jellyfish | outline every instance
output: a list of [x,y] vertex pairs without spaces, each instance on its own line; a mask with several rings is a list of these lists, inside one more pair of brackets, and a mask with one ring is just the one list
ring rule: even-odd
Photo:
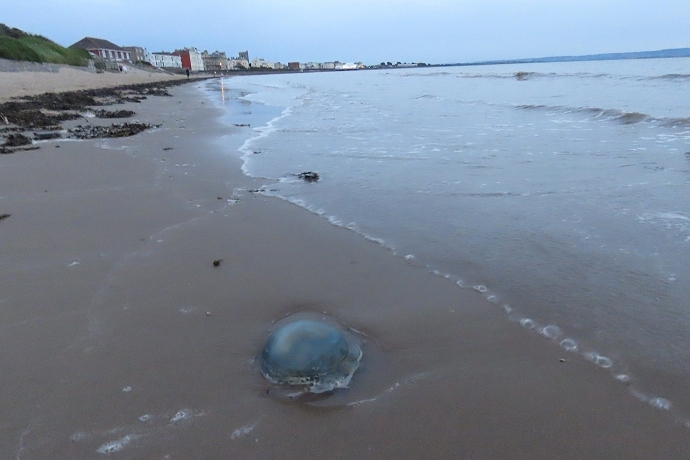
[[352,336],[325,322],[309,319],[302,319],[281,326],[270,336],[261,356],[261,373],[271,383],[282,386],[300,387],[301,391],[318,394],[332,391],[338,388],[346,388],[350,382],[361,361],[362,351]]

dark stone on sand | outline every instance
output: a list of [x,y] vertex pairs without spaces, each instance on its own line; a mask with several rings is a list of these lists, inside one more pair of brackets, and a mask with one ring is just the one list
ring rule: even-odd
[[171,147],[165,147],[161,150],[166,151],[173,150],[173,148]]
[[3,220],[8,218],[12,215],[10,214],[1,214],[0,216],[0,220]]
[[213,261],[213,265],[214,267],[218,267],[221,263],[224,260],[222,259],[218,259]]
[[303,172],[297,175],[297,177],[305,181],[306,182],[315,182],[319,180],[319,175],[315,172],[307,171],[309,172]]
[[159,125],[152,125],[144,123],[127,123],[117,124],[115,123],[110,126],[81,125],[69,130],[68,138],[79,139],[110,138],[129,137],[137,134],[147,129],[161,126]]

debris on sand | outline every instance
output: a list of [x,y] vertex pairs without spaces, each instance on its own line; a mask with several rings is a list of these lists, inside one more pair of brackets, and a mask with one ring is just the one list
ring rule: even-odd
[[[172,96],[168,91],[169,87],[186,84],[188,80],[179,80],[128,85],[112,88],[102,88],[60,93],[46,93],[34,96],[25,96],[12,101],[0,104],[0,119],[6,125],[14,125],[26,129],[46,128],[55,125],[56,129],[62,129],[58,126],[61,121],[77,119],[91,107],[103,106],[131,102],[140,102],[150,96]],[[114,111],[107,114],[117,113],[119,118],[123,117],[125,111]]]
[[2,107],[5,110],[11,109],[6,116],[10,124],[30,129],[40,128],[45,130],[54,129],[60,129],[59,124],[64,121],[81,118],[81,114],[74,112],[60,112],[46,113],[38,109],[23,109],[21,105],[17,103],[8,103],[9,107]]
[[58,132],[52,132],[42,133],[34,132],[34,140],[48,140],[57,139],[61,138],[61,134]]
[[128,118],[136,114],[135,112],[130,110],[121,110],[111,111],[100,109],[93,112],[97,118],[106,118],[110,119],[115,118]]
[[69,130],[68,138],[77,139],[113,138],[126,137],[135,135],[147,129],[156,128],[162,125],[154,125],[143,123],[114,123],[110,126],[81,125]]
[[12,215],[10,214],[1,214],[0,216],[0,220],[3,220],[8,218]]
[[14,133],[16,134],[11,134],[7,135],[6,140],[2,145],[2,147],[18,147],[26,145],[31,145],[32,141],[30,138],[19,133]]
[[308,172],[303,172],[297,175],[298,178],[303,180],[306,182],[315,182],[319,180],[319,176],[316,172],[306,171]]
[[222,259],[218,259],[213,261],[213,265],[214,267],[218,267],[221,263],[224,260]]

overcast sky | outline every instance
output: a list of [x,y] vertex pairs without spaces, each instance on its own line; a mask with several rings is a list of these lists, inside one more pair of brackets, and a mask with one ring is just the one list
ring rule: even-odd
[[169,51],[189,45],[207,51],[223,50],[233,56],[242,50],[249,50],[250,58],[259,57],[274,61],[360,61],[371,64],[388,61],[440,63],[469,62],[483,60],[654,50],[668,48],[690,47],[690,0],[294,0],[289,2],[276,0],[1,0],[0,21],[31,33],[41,34],[67,47],[85,36],[107,39],[121,46],[144,46],[150,51]]

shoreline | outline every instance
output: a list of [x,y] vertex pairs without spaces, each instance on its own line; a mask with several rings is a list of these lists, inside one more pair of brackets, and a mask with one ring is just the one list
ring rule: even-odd
[[[263,182],[243,175],[237,150],[251,133],[250,128],[221,125],[218,118],[227,116],[191,84],[171,88],[172,98],[157,97],[116,107],[137,111],[137,119],[162,126],[127,138],[43,142],[39,150],[0,157],[0,212],[12,215],[0,222],[1,254],[0,368],[12,370],[3,374],[3,434],[0,447],[22,458],[92,457],[102,449],[130,457],[211,457],[218,456],[302,458],[306,455],[378,458],[688,458],[690,431],[672,417],[631,396],[625,384],[614,382],[607,373],[510,321],[480,295],[408,263],[384,247],[281,200],[250,192]],[[364,359],[349,388],[322,402],[325,407],[286,403],[265,395],[268,388],[254,361],[277,318],[304,310],[328,316],[365,334]],[[242,125],[244,108],[231,114]],[[224,259],[218,268],[210,262]]]

